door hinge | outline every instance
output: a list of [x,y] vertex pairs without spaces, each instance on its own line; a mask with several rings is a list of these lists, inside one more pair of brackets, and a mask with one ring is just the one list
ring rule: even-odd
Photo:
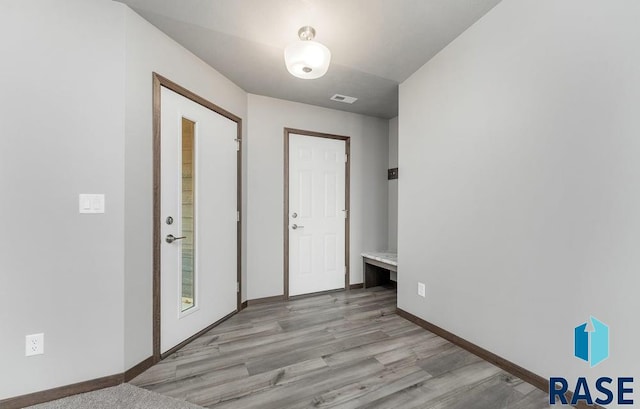
[[344,163],[347,163],[348,161],[348,154],[345,154],[344,157]]
[[242,145],[240,145],[242,141],[242,139],[235,139],[236,143],[237,152],[238,151],[240,151],[240,146]]
[[347,267],[345,264],[344,269],[344,273],[346,276],[347,272]]
[[237,292],[240,292],[240,284],[241,283],[237,282]]
[[348,211],[347,209],[343,209],[344,218],[347,219],[348,217]]
[[236,218],[237,220],[235,221],[240,222],[240,211],[237,211],[236,214],[237,217]]

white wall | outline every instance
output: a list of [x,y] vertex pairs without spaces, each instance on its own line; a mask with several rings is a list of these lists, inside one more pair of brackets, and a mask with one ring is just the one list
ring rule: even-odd
[[[640,304],[637,294],[640,283],[640,188],[640,117],[637,112],[640,95],[640,24],[640,2],[628,1],[567,0],[563,1],[505,0],[402,84],[400,90],[400,138],[401,188],[399,194],[399,307],[438,325],[545,377],[640,376],[640,361],[636,346],[640,331],[635,323]],[[585,321],[590,314],[609,324],[611,331],[611,358],[593,369],[573,356],[573,327]],[[427,296],[424,300],[416,295],[417,281],[427,282]]]
[[[241,117],[246,135],[246,93],[120,3],[103,0],[56,2],[28,0],[2,3],[0,10],[0,33],[7,41],[0,42],[2,65],[0,104],[3,114],[0,124],[0,190],[6,193],[0,204],[6,232],[0,239],[0,348],[4,351],[0,374],[0,399],[120,373],[152,355],[152,71],[158,72]],[[105,215],[78,215],[78,193],[106,193]],[[45,332],[45,356],[24,358],[24,335]]]
[[[1,57],[0,94],[0,212],[3,216],[0,252],[0,399],[123,372],[123,284],[124,188],[124,19],[123,6],[110,1],[72,0],[61,2],[23,0],[0,3],[0,53]],[[107,213],[99,215],[78,214],[78,193],[105,193]],[[45,355],[25,357],[25,334],[45,333]]]
[[[397,234],[398,212],[398,189],[399,179],[388,180],[388,241],[387,248],[391,251],[397,251]],[[388,169],[398,168],[398,116],[389,120],[388,160]]]
[[388,121],[376,118],[249,94],[248,101],[249,132],[248,163],[248,266],[247,275],[249,300],[283,294],[283,249],[284,131],[285,127],[347,136],[351,136],[351,240],[350,259],[351,283],[361,283],[363,279],[361,252],[365,250],[384,250],[387,245],[387,184],[386,175],[388,152]]
[[[243,119],[243,137],[246,141],[247,94],[241,89],[132,11],[126,7],[126,133],[125,150],[126,154],[125,209],[125,367],[129,368],[152,355],[152,236],[153,232],[152,155],[152,72],[156,72],[236,115]],[[243,192],[245,205],[247,196],[246,187],[246,152],[243,152]],[[243,281],[246,283],[246,239],[243,239]],[[243,289],[243,300],[246,299],[246,285]],[[243,226],[246,233],[246,221]]]

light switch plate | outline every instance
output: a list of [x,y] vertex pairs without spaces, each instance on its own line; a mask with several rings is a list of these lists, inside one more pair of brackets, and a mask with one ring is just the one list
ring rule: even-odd
[[82,214],[96,214],[105,213],[105,194],[79,194],[79,212]]

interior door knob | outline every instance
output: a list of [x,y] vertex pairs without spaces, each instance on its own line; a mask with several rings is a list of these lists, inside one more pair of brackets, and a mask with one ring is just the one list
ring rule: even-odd
[[170,234],[168,235],[167,235],[165,240],[166,240],[167,243],[172,243],[177,240],[185,239],[186,237],[187,236],[177,237],[176,237],[171,234]]

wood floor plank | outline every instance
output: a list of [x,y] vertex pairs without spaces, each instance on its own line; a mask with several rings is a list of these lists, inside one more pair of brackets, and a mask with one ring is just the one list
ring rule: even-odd
[[439,376],[447,372],[463,367],[472,363],[481,361],[481,358],[461,348],[457,347],[453,347],[445,350],[428,358],[421,360],[418,364],[421,368],[435,377]]
[[249,395],[241,401],[237,401],[230,405],[221,405],[220,408],[255,409],[306,408],[315,406],[314,402],[317,394],[334,389],[340,385],[353,383],[359,379],[366,377],[373,372],[381,371],[384,367],[374,359],[366,359],[354,364],[333,367],[321,372],[316,372],[292,382],[281,381],[275,387],[258,394]]
[[[194,390],[182,397],[185,400],[202,406],[219,408],[224,404],[234,402],[238,402],[239,407],[253,396],[265,390],[272,390],[280,385],[295,381],[309,374],[325,373],[327,368],[326,363],[321,359],[313,359],[313,360],[297,363],[290,366],[232,381],[222,385]],[[172,394],[166,394],[170,396],[175,396]]]
[[391,351],[405,350],[413,344],[419,343],[427,340],[431,336],[423,331],[416,331],[416,333],[397,338],[392,338],[388,336],[381,338],[380,340],[359,346],[357,348],[343,349],[330,355],[326,355],[325,359],[329,365],[345,362],[351,360],[362,359],[368,357],[375,357],[379,354]]
[[386,368],[381,372],[352,384],[318,395],[314,399],[314,404],[318,407],[344,407],[356,402],[359,407],[363,396],[369,396],[367,400],[376,395],[383,396],[390,394],[395,390],[400,390],[412,385],[418,384],[432,377],[417,366],[410,367],[408,366],[396,371]]
[[147,387],[150,390],[159,393],[170,393],[173,395],[181,395],[191,391],[203,388],[207,388],[229,382],[238,379],[245,378],[249,376],[246,366],[242,364],[238,364],[229,367],[196,375],[179,378],[155,384]]
[[334,339],[331,335],[323,332],[315,332],[305,335],[283,341],[246,349],[242,351],[235,350],[230,353],[219,356],[215,356],[209,359],[204,359],[180,365],[176,368],[176,377],[188,376],[227,367],[240,362],[246,364],[254,359],[259,359],[265,356],[270,357],[283,355],[288,351],[294,351],[303,346],[321,344],[331,341]]
[[402,389],[384,395],[377,394],[367,395],[360,401],[365,405],[355,406],[341,406],[341,409],[362,407],[371,408],[400,408],[404,409],[423,408],[434,408],[451,397],[462,397],[471,389],[482,383],[487,382],[502,372],[501,370],[488,363],[482,361],[457,370],[446,373],[438,377],[433,377],[423,382],[409,385]]
[[246,363],[248,369],[251,374],[263,372],[278,368],[284,365],[294,364],[293,363],[318,357],[322,357],[370,343],[383,339],[388,339],[389,337],[381,331],[373,331],[371,332],[355,336],[327,342],[323,342],[319,345],[315,344],[302,346],[288,352],[284,351],[278,355],[272,355],[251,360]]
[[283,301],[252,305],[146,371],[131,382],[135,385],[212,409],[269,409],[326,408],[354,409],[358,408],[431,409],[539,409],[548,407],[545,393],[436,335],[395,314],[396,292],[392,288],[373,288],[323,294]]
[[207,333],[182,349],[187,351],[193,349],[198,349],[206,345],[218,345],[222,343],[236,342],[242,340],[255,338],[258,336],[262,336],[274,334],[282,332],[282,329],[278,323],[279,322],[265,322],[267,323],[257,325],[249,324],[235,330],[216,333]]
[[424,359],[448,349],[455,347],[454,345],[440,337],[432,337],[410,347],[397,349],[384,352],[375,355],[376,358],[387,367],[394,369],[408,366],[412,366]]

